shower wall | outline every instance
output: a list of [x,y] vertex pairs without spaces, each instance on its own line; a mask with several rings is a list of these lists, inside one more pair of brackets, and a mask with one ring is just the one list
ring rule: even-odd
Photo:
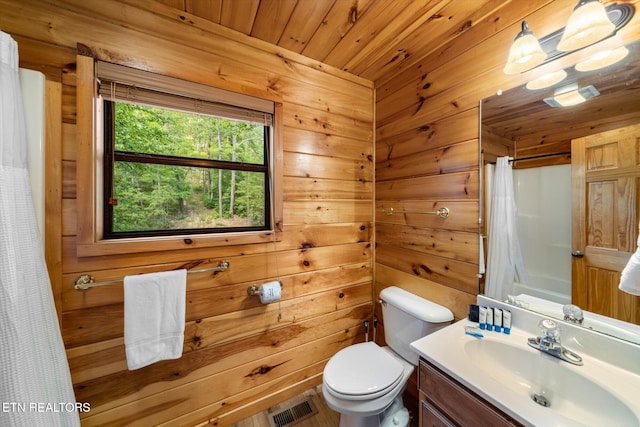
[[44,204],[45,200],[44,191],[44,126],[45,92],[45,75],[38,71],[20,68],[19,73],[20,84],[23,100],[23,108],[25,117],[27,148],[27,165],[38,226],[43,247],[44,249],[44,221],[45,211]]
[[514,188],[518,210],[518,235],[528,277],[528,284],[515,283],[515,294],[524,293],[560,303],[570,303],[571,296],[571,165],[557,165],[534,168],[514,169]]

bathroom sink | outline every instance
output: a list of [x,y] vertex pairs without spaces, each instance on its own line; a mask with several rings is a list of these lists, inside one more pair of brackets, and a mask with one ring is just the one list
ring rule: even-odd
[[569,421],[584,425],[602,426],[606,425],[625,426],[639,425],[640,421],[630,408],[609,390],[581,374],[582,367],[572,367],[568,363],[536,350],[517,345],[509,341],[495,339],[487,332],[484,339],[467,340],[463,345],[466,355],[476,368],[484,371],[509,391],[544,407],[545,411],[552,413],[560,424]]
[[[478,325],[465,319],[412,343],[412,348],[422,357],[433,364],[501,410],[526,426],[640,426],[640,375],[635,369],[629,370],[592,356],[574,340],[568,340],[566,347],[583,357],[584,364],[579,367],[530,347],[526,340],[535,335],[530,329],[513,327],[510,335],[482,330],[483,339],[465,334],[465,327]],[[614,339],[589,331],[600,346],[607,346],[606,340]],[[593,341],[585,340],[592,346]]]

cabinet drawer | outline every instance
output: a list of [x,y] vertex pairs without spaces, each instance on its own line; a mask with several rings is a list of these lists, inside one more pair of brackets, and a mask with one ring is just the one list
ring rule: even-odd
[[[420,360],[419,389],[431,404],[455,424],[465,426],[469,425],[490,427],[509,426],[519,426],[521,425],[483,399],[426,361]],[[430,424],[422,424],[427,426]]]

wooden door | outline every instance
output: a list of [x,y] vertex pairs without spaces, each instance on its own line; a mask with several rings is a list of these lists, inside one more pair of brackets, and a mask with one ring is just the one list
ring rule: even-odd
[[[640,182],[640,124],[582,138],[572,141],[572,248],[574,252],[572,259],[572,302],[586,310],[634,323],[640,323],[640,298],[618,290],[620,273],[636,248],[638,233],[638,222]],[[580,251],[584,256],[576,256],[575,251]]]

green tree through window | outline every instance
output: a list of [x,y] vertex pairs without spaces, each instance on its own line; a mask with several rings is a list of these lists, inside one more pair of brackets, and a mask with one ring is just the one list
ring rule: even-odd
[[270,225],[268,171],[269,127],[253,123],[124,102],[105,101],[105,238],[194,233],[204,233],[268,229]]

